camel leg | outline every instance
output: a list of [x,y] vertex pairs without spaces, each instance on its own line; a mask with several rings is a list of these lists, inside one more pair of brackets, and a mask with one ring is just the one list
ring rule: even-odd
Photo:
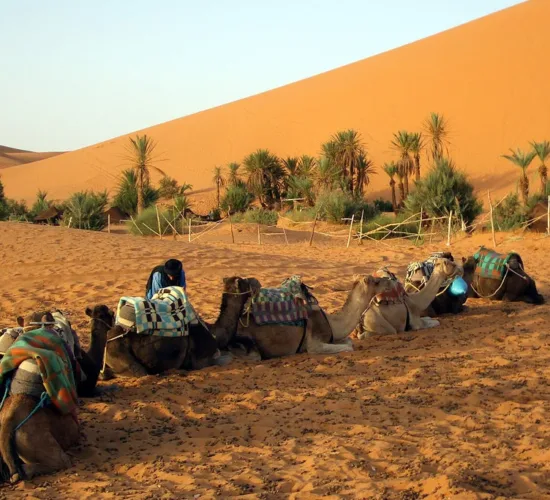
[[343,352],[348,352],[353,351],[353,346],[346,344],[328,344],[319,342],[312,345],[308,345],[307,350],[309,354],[335,354]]
[[429,317],[423,317],[421,318],[420,319],[420,328],[413,328],[413,330],[426,329],[432,328],[436,327],[440,325],[439,321]]
[[[141,365],[128,350],[125,342],[121,342],[118,340],[110,344],[107,349],[107,360],[108,364],[114,373],[119,376],[143,377],[148,375],[148,373],[144,366]],[[111,345],[114,344],[119,344],[119,341],[121,345]]]
[[348,337],[345,338],[337,341],[335,340],[333,343],[333,344],[338,345],[347,345],[352,347],[353,350],[353,345],[352,340]]
[[[390,323],[385,319],[383,315],[377,313],[375,310],[371,309],[367,315],[363,319],[363,330],[358,334],[358,338],[362,340],[362,339],[366,338],[369,334],[376,335],[394,334],[398,333],[396,328]],[[376,326],[376,330],[372,330],[369,326],[369,323]]]

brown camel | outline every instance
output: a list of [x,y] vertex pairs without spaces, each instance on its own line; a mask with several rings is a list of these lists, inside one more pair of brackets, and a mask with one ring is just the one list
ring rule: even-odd
[[224,287],[219,317],[213,326],[200,321],[197,325],[189,324],[189,335],[177,337],[165,337],[139,334],[126,330],[117,325],[107,333],[106,364],[108,368],[105,373],[105,379],[115,376],[139,377],[163,372],[172,369],[198,369],[218,363],[216,359],[220,353],[219,349],[224,349],[236,330],[238,320],[246,302],[253,292],[253,280],[233,277],[223,279]]
[[435,259],[435,266],[431,277],[420,291],[410,295],[406,293],[402,284],[394,279],[394,290],[389,301],[383,298],[367,309],[362,316],[360,324],[358,338],[362,339],[369,335],[392,334],[412,330],[417,330],[439,326],[440,322],[427,317],[423,317],[422,314],[432,302],[445,280],[462,275],[462,267],[447,259]]
[[266,359],[291,355],[301,352],[330,354],[353,350],[353,345],[348,337],[357,325],[363,312],[376,294],[390,290],[391,284],[389,279],[355,275],[353,286],[343,307],[337,314],[326,314],[322,309],[310,311],[304,327],[280,324],[268,324],[259,326],[255,321],[253,315],[248,315],[240,320],[235,341],[241,343],[243,339],[248,339],[254,343],[262,359]]
[[535,305],[540,305],[545,303],[544,297],[538,293],[535,282],[524,270],[523,262],[518,253],[512,253],[506,256],[497,254],[490,250],[483,247],[479,250],[483,254],[490,251],[496,256],[507,260],[502,273],[494,273],[494,277],[487,277],[487,273],[482,269],[483,256],[479,253],[466,259],[463,258],[464,278],[469,284],[468,298],[485,298],[500,301],[521,301]]
[[25,332],[40,327],[35,323],[40,323],[41,318],[46,318],[49,323],[56,322],[63,325],[63,337],[69,345],[79,366],[75,371],[75,379],[77,386],[77,392],[80,397],[93,397],[96,391],[96,387],[99,375],[103,365],[103,358],[105,350],[107,332],[114,326],[114,313],[105,305],[98,305],[93,308],[88,307],[85,312],[90,318],[90,347],[87,352],[80,348],[79,342],[72,341],[71,326],[69,321],[64,317],[60,311],[41,311],[29,314],[26,318],[18,317],[17,322]]

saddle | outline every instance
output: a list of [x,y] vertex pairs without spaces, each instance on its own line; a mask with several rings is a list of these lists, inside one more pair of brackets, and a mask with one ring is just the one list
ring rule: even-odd
[[[407,269],[405,281],[405,285],[407,289],[414,289],[418,291],[424,287],[431,277],[435,268],[435,264],[438,259],[445,258],[454,261],[451,254],[448,252],[436,252],[431,254],[427,260],[423,261],[418,261],[410,263]],[[419,270],[422,275],[422,280],[418,286],[413,284],[413,277]],[[448,287],[452,283],[453,279],[448,279],[442,284],[441,289]]]
[[384,305],[389,305],[403,303],[407,293],[401,282],[398,280],[397,276],[386,268],[381,268],[372,275],[375,277],[386,278],[390,280],[393,285],[391,289],[377,294],[372,300],[372,304],[377,306]]
[[492,279],[500,281],[504,278],[510,261],[513,259],[517,260],[519,267],[523,268],[523,263],[521,258],[518,254],[514,252],[504,255],[505,254],[500,254],[495,251],[482,246],[473,256],[476,263],[475,275],[481,278]]

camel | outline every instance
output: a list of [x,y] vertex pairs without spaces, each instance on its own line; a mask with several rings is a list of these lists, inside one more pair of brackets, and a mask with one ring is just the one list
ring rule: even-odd
[[393,334],[410,330],[417,330],[439,326],[439,321],[421,315],[432,302],[441,287],[442,283],[457,276],[461,276],[463,272],[461,267],[451,260],[443,258],[434,259],[434,269],[431,277],[420,291],[410,295],[406,293],[404,287],[397,279],[393,279],[394,289],[387,297],[383,295],[377,298],[362,316],[359,326],[358,338],[363,339],[369,334]]
[[[478,253],[463,260],[464,273],[465,279],[469,284],[468,297],[473,299],[484,298],[499,301],[521,301],[535,305],[540,305],[545,303],[544,297],[538,293],[535,282],[524,270],[523,262],[519,254],[513,253],[506,255],[497,254],[492,250],[481,247]],[[483,258],[490,253],[496,257],[501,259],[502,265],[499,270],[491,271],[491,278],[487,271],[483,269]]]
[[352,288],[343,307],[339,312],[332,314],[325,313],[321,308],[309,311],[308,317],[303,327],[285,324],[273,324],[257,325],[252,314],[242,317],[233,341],[237,343],[245,339],[253,342],[261,360],[286,356],[304,352],[312,354],[334,354],[353,350],[353,346],[348,336],[356,327],[363,312],[376,294],[390,290],[392,285],[389,279],[355,275]]
[[[114,313],[105,305],[97,305],[92,308],[86,308],[86,315],[90,317],[90,346],[87,352],[80,348],[78,340],[72,342],[71,327],[70,322],[64,317],[60,311],[41,311],[32,313],[24,318],[20,316],[16,319],[18,324],[24,331],[29,331],[38,327],[42,317],[47,320],[46,324],[53,323],[56,319],[65,324],[64,328],[63,337],[69,345],[79,366],[75,371],[75,377],[78,395],[82,397],[91,397],[95,395],[98,378],[103,365],[103,359],[107,332],[114,326]],[[12,338],[11,344],[18,337]]]
[[173,369],[200,369],[213,364],[219,364],[220,350],[226,348],[237,327],[237,323],[246,302],[253,292],[253,280],[245,278],[232,277],[223,279],[224,287],[219,317],[212,326],[201,321],[195,325],[189,324],[189,335],[177,337],[166,337],[138,334],[130,330],[126,330],[117,325],[107,333],[106,368],[104,379],[108,379],[114,376],[133,377],[140,377]]
[[[69,406],[66,413],[62,413],[53,405],[45,405],[43,384],[39,369],[34,359],[30,358],[20,363],[10,379],[12,385],[4,385],[4,391],[0,412],[0,472],[3,480],[9,479],[13,483],[25,478],[30,479],[38,475],[52,473],[70,467],[71,461],[65,451],[79,442],[80,431],[73,400],[73,409]],[[70,372],[72,368],[67,349],[62,349],[63,355],[57,357]],[[42,320],[47,322],[52,318],[45,315]],[[70,385],[75,383],[71,375]],[[76,398],[76,386],[73,393]],[[49,332],[52,337],[57,335]],[[22,466],[18,465],[21,460]]]
[[[442,285],[442,287],[426,310],[421,313],[421,315],[431,317],[449,313],[454,314],[458,314],[464,310],[464,305],[467,299],[467,293],[456,293],[450,281]],[[421,290],[424,286],[430,276],[430,269],[426,267],[432,262],[434,258],[446,258],[454,263],[454,258],[450,252],[441,252],[432,255],[427,261],[421,262],[414,262],[409,265],[405,282],[405,291],[412,294]],[[465,287],[470,284],[465,280],[461,283]],[[460,292],[464,291],[461,288]]]

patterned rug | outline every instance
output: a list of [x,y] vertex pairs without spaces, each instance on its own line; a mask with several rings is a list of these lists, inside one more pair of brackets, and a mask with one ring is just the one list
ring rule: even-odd
[[5,385],[7,380],[23,361],[30,359],[34,360],[38,366],[45,390],[54,406],[63,414],[75,413],[77,406],[77,395],[72,366],[65,342],[55,334],[45,329],[40,329],[21,334],[7,351],[0,362],[0,393],[4,395]]
[[[431,277],[435,268],[435,264],[438,259],[445,258],[445,252],[435,252],[437,253],[432,253],[428,259],[424,261],[419,261],[410,263],[407,270],[405,281],[406,284],[411,284],[413,281],[413,276],[420,270],[423,276],[421,284],[418,288],[422,289]],[[452,278],[445,280],[440,289],[448,287],[454,279]]]
[[128,329],[134,329],[138,334],[168,337],[178,337],[188,335],[188,324],[197,322],[198,316],[188,299],[183,288],[174,286],[161,289],[149,300],[139,297],[123,297],[119,300],[116,317],[116,324]]
[[303,284],[300,276],[295,275],[283,281],[280,287],[276,288],[263,288],[254,296],[248,301],[245,311],[249,311],[258,325],[275,324],[282,324],[298,326],[303,325],[308,316],[310,311],[318,309],[318,302],[315,297],[311,294],[310,289],[307,285]]
[[516,257],[523,267],[523,263],[520,256],[516,253],[510,253],[506,255],[497,253],[494,250],[488,249],[482,246],[473,256],[476,263],[475,275],[484,278],[497,280],[501,281],[506,273],[508,263],[512,257]]

